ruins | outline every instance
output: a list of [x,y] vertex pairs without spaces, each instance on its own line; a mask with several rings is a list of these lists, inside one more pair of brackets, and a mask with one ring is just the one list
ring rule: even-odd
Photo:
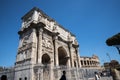
[[[87,77],[91,77],[94,75],[94,71],[96,71],[99,69],[97,68],[90,69],[88,68],[82,68],[81,64],[81,60],[79,52],[79,45],[76,38],[74,34],[73,34],[55,21],[55,20],[51,18],[47,15],[41,10],[35,7],[22,17],[22,25],[20,31],[18,32],[19,36],[19,44],[14,69],[11,74],[14,73],[14,79],[15,80],[59,80],[63,70],[67,71],[66,72],[66,76],[68,80],[79,80],[85,78],[87,75]],[[98,68],[99,66],[99,59],[98,62]],[[13,79],[7,79],[9,80],[13,80]]]

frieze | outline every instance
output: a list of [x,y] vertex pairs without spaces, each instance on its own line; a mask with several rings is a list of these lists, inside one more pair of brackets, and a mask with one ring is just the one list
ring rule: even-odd
[[57,45],[59,46],[63,45],[61,46],[66,46],[67,48],[66,43],[59,41],[57,41]]
[[40,14],[38,17],[38,22],[42,22],[42,23],[46,24],[46,29],[50,30],[51,31],[52,31],[54,23],[53,21],[49,21],[48,19],[44,17]]
[[47,49],[53,50],[51,49],[53,49],[53,45],[52,40],[50,40],[46,38],[43,37],[42,42],[42,46],[46,48]]
[[34,42],[30,43],[29,43],[23,46],[18,49],[18,53],[19,53],[26,50],[33,48],[31,47],[36,48],[36,43],[32,43]]
[[31,57],[31,48],[30,50],[26,50],[22,52],[20,52],[17,56],[17,61],[16,59],[17,62],[30,59]]
[[26,62],[26,61],[30,61],[32,59],[30,58],[26,59],[20,61],[17,61],[16,64],[20,64]]
[[[25,33],[21,35],[20,38],[24,38],[26,36],[30,37],[29,36],[31,35],[32,31],[33,30],[27,30],[24,32]],[[27,27],[26,29],[28,29]]]
[[42,49],[43,53],[53,53],[53,50],[47,49],[48,48],[44,48]]
[[44,30],[43,38],[52,39],[52,36],[50,35],[53,34],[48,31]]
[[29,20],[26,22],[24,22],[23,30],[25,28],[28,28],[33,21],[32,18],[31,20]]

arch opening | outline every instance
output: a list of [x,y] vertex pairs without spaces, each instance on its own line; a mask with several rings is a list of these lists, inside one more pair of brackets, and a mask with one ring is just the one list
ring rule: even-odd
[[75,60],[74,63],[74,67],[77,67],[76,64]]
[[1,80],[7,80],[7,76],[6,75],[2,75],[1,78]]
[[59,66],[63,66],[61,65],[66,66],[67,64],[68,59],[67,54],[64,48],[63,47],[59,47],[58,50],[58,56]]
[[50,64],[50,56],[48,54],[44,54],[42,57],[42,64],[47,65],[45,64]]

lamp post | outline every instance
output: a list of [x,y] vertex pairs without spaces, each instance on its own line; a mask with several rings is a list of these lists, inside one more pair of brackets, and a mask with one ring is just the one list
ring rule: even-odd
[[118,51],[118,52],[120,56],[120,45],[115,45],[115,46]]
[[106,54],[110,60],[111,63],[111,58],[109,54],[110,53],[106,53]]

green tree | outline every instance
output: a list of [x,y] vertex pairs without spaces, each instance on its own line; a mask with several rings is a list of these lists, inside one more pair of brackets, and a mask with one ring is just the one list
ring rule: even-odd
[[109,65],[111,66],[109,67],[116,68],[119,64],[120,63],[116,60],[112,60]]

